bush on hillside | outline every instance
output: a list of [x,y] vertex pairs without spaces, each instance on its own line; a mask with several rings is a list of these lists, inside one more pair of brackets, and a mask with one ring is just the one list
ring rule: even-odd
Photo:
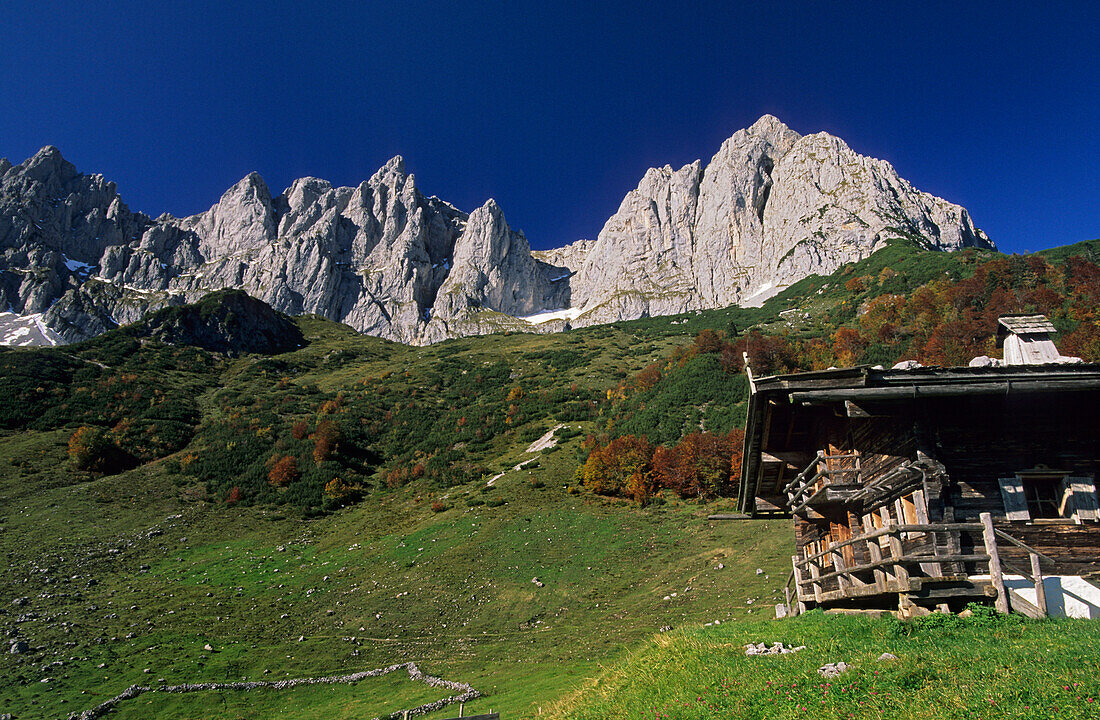
[[118,448],[104,428],[92,426],[81,426],[71,435],[68,444],[68,453],[74,468],[78,470],[110,474],[122,471],[133,465],[132,458]]

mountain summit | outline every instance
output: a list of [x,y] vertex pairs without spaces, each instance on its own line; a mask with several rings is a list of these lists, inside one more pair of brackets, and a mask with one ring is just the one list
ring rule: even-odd
[[315,313],[371,334],[415,345],[502,329],[549,330],[736,304],[756,304],[810,273],[828,273],[847,262],[862,259],[894,239],[911,239],[932,250],[994,246],[963,208],[915,189],[885,161],[864,157],[827,132],[801,136],[769,114],[725,141],[710,162],[650,169],[596,238],[549,251],[531,251],[525,235],[512,229],[494,200],[468,214],[437,198],[423,196],[397,156],[357,187],[335,187],[320,178],[301,178],[276,197],[257,173],[246,175],[205,212],[181,219],[165,215],[155,219],[128,209],[113,184],[99,175],[82,175],[50,145],[18,166],[0,159],[0,300],[13,313],[33,316],[68,343],[141,318],[148,310],[194,301],[214,290],[239,288],[288,314]]

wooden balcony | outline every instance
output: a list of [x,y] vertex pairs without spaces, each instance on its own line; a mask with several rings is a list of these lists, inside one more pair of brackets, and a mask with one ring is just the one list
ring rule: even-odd
[[[1046,616],[1046,607],[1040,563],[1053,560],[993,526],[990,514],[984,512],[979,523],[891,524],[835,544],[821,552],[803,558],[792,556],[793,569],[787,585],[787,610],[795,615],[810,607],[886,607],[896,600],[899,606],[912,604],[930,607],[960,606],[975,600],[992,600],[1001,612],[1008,612],[1010,607],[1033,617]],[[1038,606],[1010,597],[1004,586],[998,539],[1029,555],[1030,570],[1012,567],[1008,569],[1035,584]]]
[[814,508],[832,504],[846,503],[852,501],[863,487],[858,461],[860,455],[856,453],[829,455],[819,451],[815,459],[784,488],[792,514],[799,512],[809,507]]

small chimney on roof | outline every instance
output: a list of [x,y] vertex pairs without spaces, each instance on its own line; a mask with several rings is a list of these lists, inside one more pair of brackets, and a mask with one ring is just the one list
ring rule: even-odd
[[997,337],[997,347],[1003,347],[1004,365],[1018,365],[1081,362],[1079,358],[1072,358],[1061,356],[1050,335],[1057,330],[1045,315],[1009,315],[998,318]]

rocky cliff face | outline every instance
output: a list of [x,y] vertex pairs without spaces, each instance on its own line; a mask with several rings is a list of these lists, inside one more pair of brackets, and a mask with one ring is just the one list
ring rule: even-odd
[[811,273],[828,274],[847,262],[863,259],[895,238],[913,238],[929,249],[954,250],[968,246],[993,247],[986,235],[974,227],[965,209],[917,190],[899,176],[889,163],[857,155],[841,139],[822,133],[801,137],[772,116],[767,116],[731,137],[704,168],[699,161],[675,171],[669,167],[650,170],[604,227],[573,280],[574,305],[578,311],[574,326],[736,304],[758,304],[788,285]]
[[952,250],[967,246],[993,246],[962,208],[914,189],[886,162],[860,156],[828,133],[801,136],[769,115],[727,140],[708,164],[650,169],[596,238],[549,251],[532,252],[525,237],[509,227],[499,206],[491,200],[468,215],[436,197],[424,198],[398,156],[356,188],[336,187],[321,179],[301,178],[276,197],[255,172],[233,185],[210,210],[184,219],[130,212],[112,184],[99,175],[82,175],[51,146],[19,165],[0,160],[0,303],[13,313],[36,318],[67,343],[137,320],[152,309],[195,301],[211,291],[238,288],[289,314],[314,313],[348,324],[362,332],[414,344],[503,329],[553,329],[742,303],[758,303],[806,274],[831,272],[843,263],[865,257],[893,238],[912,238],[930,248]]

